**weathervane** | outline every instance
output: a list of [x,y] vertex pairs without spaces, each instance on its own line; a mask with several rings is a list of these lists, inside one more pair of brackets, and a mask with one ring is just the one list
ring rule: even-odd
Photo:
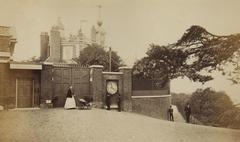
[[101,10],[102,6],[101,5],[97,5],[98,9],[98,23],[97,21],[98,26],[101,26],[103,23],[101,19]]

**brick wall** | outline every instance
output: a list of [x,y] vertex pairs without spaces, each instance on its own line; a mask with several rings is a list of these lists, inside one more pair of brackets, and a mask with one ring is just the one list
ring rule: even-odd
[[167,111],[170,105],[170,97],[161,97],[157,98],[133,98],[132,101],[132,110],[133,112],[145,115],[152,117],[163,119],[167,120]]
[[123,101],[123,110],[126,111],[132,111],[132,102],[131,98],[132,94],[132,69],[127,67],[121,67],[119,68],[120,72],[124,73],[123,74],[123,92],[124,96]]
[[6,108],[14,108],[16,104],[16,79],[19,78],[30,78],[34,80],[34,102],[35,106],[39,106],[40,90],[41,87],[40,82],[40,77],[41,73],[40,71],[32,70],[10,70],[10,66],[9,63],[0,63],[0,101],[0,105],[2,105]]
[[[118,82],[118,93],[121,95],[122,101],[123,99],[122,104],[124,101],[124,95],[123,80],[123,74],[121,72],[117,72],[114,74],[113,74],[110,72],[106,73],[104,72],[102,76],[103,76],[102,85],[103,83],[102,89],[103,87],[102,92],[102,100],[104,105],[106,105],[105,103],[107,91],[106,89],[107,87],[106,85],[108,80],[114,80]],[[111,104],[113,105],[117,105],[117,102],[118,96],[114,95],[111,98]]]
[[[131,69],[129,68],[119,68],[120,72],[103,72],[103,66],[95,65],[94,65],[89,68],[91,68],[90,75],[90,81],[91,83],[90,88],[91,93],[93,96],[94,106],[99,108],[103,108],[105,105],[106,87],[106,82],[109,80],[113,80],[118,82],[118,89],[120,96],[121,94],[122,102],[122,109],[125,111],[131,111],[132,109],[132,104],[131,100],[132,92],[132,80],[131,75],[132,77]],[[112,105],[116,105],[117,103],[117,96],[112,96]]]
[[142,87],[135,86],[135,90],[133,90],[132,95],[132,110],[133,112],[149,116],[162,119],[168,119],[168,116],[167,111],[171,103],[170,87],[170,83],[169,81],[166,85],[161,88],[160,88],[157,90],[150,89],[146,90],[143,90],[141,89]]
[[52,73],[53,69],[52,71],[53,67],[50,65],[43,65],[43,68],[41,72],[41,91],[40,104],[45,104],[46,100],[52,100],[53,93],[52,84],[53,86],[52,81],[52,75],[53,71]]
[[93,97],[93,103],[94,107],[101,108],[102,108],[104,104],[103,103],[103,81],[102,83],[103,78],[102,76],[103,66],[90,66],[91,70],[90,71],[90,93]]

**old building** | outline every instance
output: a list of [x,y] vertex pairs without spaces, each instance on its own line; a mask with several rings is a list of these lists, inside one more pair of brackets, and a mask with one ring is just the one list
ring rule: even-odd
[[94,25],[92,29],[91,30],[91,39],[86,37],[86,36],[82,31],[82,29],[79,29],[76,35],[71,34],[68,36],[65,35],[65,28],[63,23],[62,23],[60,18],[58,18],[56,25],[52,26],[51,31],[50,29],[50,33],[48,36],[48,32],[42,32],[40,37],[41,39],[41,60],[46,62],[49,63],[56,63],[58,62],[72,64],[76,63],[73,59],[79,57],[80,51],[84,48],[89,44],[97,44],[103,47],[104,47],[105,37],[105,32],[102,26],[102,22],[100,21],[97,22],[97,27],[96,29]]
[[40,78],[42,65],[38,64],[28,63],[20,63],[12,61],[12,56],[16,42],[17,42],[15,35],[14,28],[10,27],[2,26],[0,26],[0,105],[4,106],[4,108],[31,107],[39,106],[40,96]]

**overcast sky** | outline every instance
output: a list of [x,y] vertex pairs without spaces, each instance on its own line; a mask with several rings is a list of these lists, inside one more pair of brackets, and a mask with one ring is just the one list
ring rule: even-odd
[[[201,25],[210,32],[219,35],[226,35],[234,33],[240,33],[240,0],[0,0],[0,25],[13,26],[16,28],[18,42],[15,49],[14,60],[20,60],[27,59],[33,56],[39,56],[40,52],[40,34],[43,30],[49,32],[52,25],[56,23],[57,17],[61,17],[63,23],[67,32],[75,34],[80,27],[80,20],[87,20],[82,26],[84,32],[88,37],[90,33],[90,27],[96,23],[98,15],[97,5],[102,5],[102,14],[103,26],[106,31],[106,42],[107,46],[111,46],[113,50],[117,51],[127,65],[132,66],[135,60],[145,56],[145,53],[151,43],[162,45],[176,42],[186,30],[192,25]],[[216,79],[203,86],[198,83],[193,83],[186,79],[176,79],[171,82],[171,90],[174,92],[185,92],[190,93],[200,87],[205,87],[209,86],[218,91],[222,90],[227,92],[235,102],[240,102],[240,85],[233,85],[219,74],[215,74]]]

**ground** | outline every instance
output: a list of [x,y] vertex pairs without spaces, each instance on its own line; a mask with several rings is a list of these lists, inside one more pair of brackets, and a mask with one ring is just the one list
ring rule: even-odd
[[157,119],[132,113],[112,111],[108,111],[100,109],[84,110],[64,110],[62,107],[57,109],[48,109],[28,110],[0,111],[0,142],[81,142],[79,141],[88,142],[162,142],[212,142],[216,141],[221,142],[239,142],[240,138],[240,131],[220,128],[201,126],[179,122],[171,122]]
[[175,105],[172,105],[173,111],[174,109],[173,113],[175,122],[183,122],[181,123],[187,122],[185,120],[180,113]]

